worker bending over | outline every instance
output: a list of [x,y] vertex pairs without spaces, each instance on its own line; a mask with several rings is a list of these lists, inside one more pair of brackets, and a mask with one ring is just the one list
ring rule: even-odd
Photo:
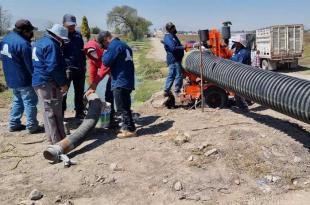
[[164,91],[164,96],[169,96],[171,88],[173,84],[175,80],[175,89],[174,91],[177,97],[181,92],[183,82],[182,65],[181,65],[184,54],[184,47],[181,43],[177,36],[176,37],[177,31],[175,25],[170,22],[166,24],[166,29],[167,33],[165,36],[163,41],[164,45],[167,55],[167,64],[169,68],[169,72],[166,81]]
[[68,38],[68,30],[59,24],[55,24],[52,28],[47,30],[47,34],[35,43],[33,50],[32,56],[34,68],[32,84],[42,104],[43,110],[44,123],[45,131],[49,141],[54,144],[65,138],[65,134],[63,122],[62,103],[63,96],[68,90],[67,81],[66,81],[64,60],[61,47]]
[[101,31],[98,36],[98,42],[106,51],[103,56],[102,59],[103,64],[110,67],[112,80],[111,85],[117,111],[121,113],[122,119],[122,126],[120,132],[117,136],[119,138],[127,138],[136,136],[136,128],[132,117],[131,104],[131,98],[130,94],[134,89],[135,80],[134,71],[133,55],[132,50],[127,44],[123,42],[118,38],[114,38],[109,31]]
[[[104,51],[100,46],[98,42],[94,39],[86,43],[85,47],[84,45],[84,50],[88,58],[89,70],[89,80],[90,86],[87,92],[86,91],[86,96],[96,91],[97,87],[101,80],[105,78],[105,76],[110,75],[110,68],[106,67],[102,62],[102,58]],[[106,86],[105,97],[106,102],[112,103],[111,104],[110,124],[109,127],[111,128],[118,127],[118,125],[115,120],[115,116],[114,101],[113,94],[111,88],[111,76],[109,76]]]

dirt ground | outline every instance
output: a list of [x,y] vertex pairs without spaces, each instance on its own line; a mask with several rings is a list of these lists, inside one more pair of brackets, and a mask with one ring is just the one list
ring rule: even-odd
[[[115,138],[116,132],[105,130],[94,130],[83,144],[69,154],[71,158],[77,161],[77,165],[65,169],[62,163],[51,164],[43,158],[42,152],[47,147],[48,143],[43,134],[29,135],[25,131],[13,134],[6,131],[8,109],[0,109],[0,204],[71,204],[79,205],[134,204],[168,204],[183,205],[200,204],[213,205],[217,204],[238,205],[260,205],[305,205],[309,204],[310,186],[310,125],[301,122],[268,109],[256,104],[252,106],[250,113],[242,113],[237,109],[206,109],[203,114],[200,110],[172,109],[155,109],[151,101],[134,110],[141,115],[136,120],[139,137],[135,138],[122,140]],[[36,202],[28,202],[28,195],[34,189],[41,191],[44,195],[42,199]]]

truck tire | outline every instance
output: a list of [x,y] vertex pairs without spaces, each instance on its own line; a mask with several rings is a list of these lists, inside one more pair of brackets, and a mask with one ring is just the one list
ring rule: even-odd
[[297,69],[298,67],[298,59],[294,60],[294,61],[290,63],[290,69]]
[[263,59],[262,62],[262,68],[265,70],[277,70],[277,63],[278,62],[267,59]]
[[211,108],[218,108],[223,109],[221,108],[227,107],[228,97],[227,93],[222,89],[218,87],[213,87],[204,91],[204,97],[206,105]]

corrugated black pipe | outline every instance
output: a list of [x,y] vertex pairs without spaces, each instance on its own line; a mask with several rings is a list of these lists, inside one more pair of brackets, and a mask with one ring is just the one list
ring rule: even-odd
[[65,154],[71,151],[78,146],[86,139],[88,134],[95,126],[100,116],[102,103],[100,99],[96,93],[94,93],[87,96],[88,103],[89,105],[88,112],[83,122],[74,133],[68,136],[57,144],[49,146],[43,153],[43,154],[45,158],[54,162],[59,162],[60,160],[60,155]]
[[[305,80],[261,69],[254,68],[250,66],[217,57],[209,53],[203,53],[203,61],[204,75],[206,80],[214,83],[223,88],[234,92],[248,99],[277,111],[292,117],[308,123],[310,122],[310,81]],[[199,51],[193,51],[184,58],[183,64],[184,69],[199,76],[200,74],[200,55]]]

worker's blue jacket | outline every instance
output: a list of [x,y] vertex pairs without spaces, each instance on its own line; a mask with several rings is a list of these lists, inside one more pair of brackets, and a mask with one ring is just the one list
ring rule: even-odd
[[178,62],[182,62],[182,59],[184,55],[184,47],[181,43],[177,36],[169,33],[165,35],[164,40],[164,46],[167,53],[167,64],[169,65]]
[[6,81],[8,87],[13,89],[16,88],[31,86],[31,77],[33,70],[32,61],[31,54],[32,56],[32,51],[30,42],[25,39],[17,33],[13,31],[6,35],[0,43],[0,59],[2,60],[3,68],[4,73]]
[[120,40],[121,39],[116,38],[112,40],[112,41],[108,47],[102,58],[102,62],[108,67],[110,67],[111,71],[112,83],[112,90],[116,88],[124,88],[130,90],[134,90],[135,79],[133,57],[132,49],[125,43]]
[[70,33],[68,34],[69,42],[65,44],[63,48],[65,61],[66,63],[66,67],[73,67],[83,70],[81,69],[85,69],[86,65],[86,57],[84,51],[84,42],[82,37],[80,33],[76,31],[72,33]]
[[35,43],[33,49],[33,54],[32,56],[34,69],[32,83],[33,86],[38,86],[50,81],[55,82],[59,86],[64,86],[66,83],[65,71],[64,60],[61,48],[60,43],[47,34]]
[[243,47],[243,48],[236,50],[234,54],[231,58],[232,61],[242,63],[247,65],[251,65],[251,54],[249,49]]

